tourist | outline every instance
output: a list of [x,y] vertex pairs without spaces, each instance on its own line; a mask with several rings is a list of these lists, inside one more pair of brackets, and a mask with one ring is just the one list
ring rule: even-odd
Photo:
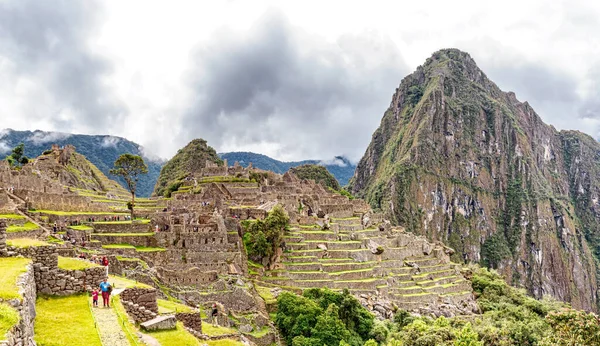
[[94,307],[98,307],[98,296],[99,294],[98,289],[94,288],[92,292],[93,305]]
[[158,232],[159,232],[160,228],[159,229],[158,223],[155,227],[155,231]]
[[104,281],[100,283],[99,287],[102,292],[103,302],[103,306],[106,307],[110,308],[110,303],[109,305],[111,290],[112,292],[112,287],[107,281],[107,279],[104,279]]
[[214,325],[218,325],[218,321],[217,316],[218,318],[218,312],[217,305],[215,304],[213,304],[213,306],[211,314],[212,324]]

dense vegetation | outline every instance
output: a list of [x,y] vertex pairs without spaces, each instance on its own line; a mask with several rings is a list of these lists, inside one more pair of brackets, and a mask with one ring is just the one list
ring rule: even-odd
[[337,191],[340,190],[340,185],[333,175],[328,171],[326,167],[318,165],[310,164],[300,166],[296,167],[290,169],[291,172],[295,174],[298,178],[303,179],[311,179],[321,184],[326,187]]
[[288,345],[300,346],[344,345],[361,346],[369,338],[374,328],[374,316],[370,313],[346,290],[342,293],[337,293],[327,289],[308,289],[304,293],[302,297],[291,293],[281,293],[278,298],[278,311],[276,317],[276,323]]
[[18,167],[29,162],[29,158],[28,157],[24,155],[24,145],[25,144],[21,143],[20,144],[13,148],[10,155],[6,157],[6,159],[11,167]]
[[[144,157],[148,165],[148,174],[139,178],[137,192],[137,196],[149,197],[154,188],[155,183],[160,172],[163,162],[158,160],[153,160],[143,155],[142,148],[137,144],[123,138],[110,136],[69,134],[53,132],[32,131],[19,131],[7,130],[1,138],[2,142],[11,148],[16,146],[20,143],[24,143],[24,155],[30,157],[37,157],[50,148],[52,144],[56,144],[62,147],[69,144],[75,146],[77,152],[84,156],[106,175],[110,178],[118,181],[125,187],[125,182],[121,179],[110,174],[109,172],[115,161],[121,154],[130,153]],[[9,152],[4,153],[0,152],[0,158],[4,158],[11,153]]]
[[264,170],[268,170],[280,174],[287,172],[291,168],[303,165],[323,165],[333,175],[342,186],[346,185],[354,173],[356,166],[343,156],[337,156],[330,162],[325,162],[318,160],[309,160],[290,162],[285,162],[273,159],[265,155],[248,152],[233,152],[229,153],[222,153],[218,155],[223,159],[227,159],[229,165],[233,165],[236,161],[246,168],[250,162],[255,167]]
[[212,147],[208,146],[206,141],[202,139],[195,139],[178,151],[176,155],[164,165],[157,180],[153,195],[169,197],[171,192],[177,191],[183,180],[193,172],[198,171],[206,166],[206,160],[222,165],[222,160],[218,157],[216,152]]
[[289,224],[289,217],[285,211],[281,206],[277,205],[273,209],[264,220],[247,220],[241,223],[245,230],[243,241],[250,260],[268,265],[272,262],[273,257],[276,253],[281,244],[285,231]]
[[276,323],[288,345],[297,346],[350,345],[423,346],[454,345],[476,346],[483,345],[502,346],[517,345],[600,345],[600,319],[597,315],[571,309],[563,303],[545,300],[539,301],[526,295],[524,291],[511,287],[494,271],[474,267],[472,278],[473,289],[483,314],[468,318],[457,317],[447,318],[416,317],[403,310],[396,311],[394,321],[377,321],[348,292],[336,293],[326,289],[313,289],[305,291],[302,297],[289,293],[282,293],[278,298],[278,312],[276,316]]

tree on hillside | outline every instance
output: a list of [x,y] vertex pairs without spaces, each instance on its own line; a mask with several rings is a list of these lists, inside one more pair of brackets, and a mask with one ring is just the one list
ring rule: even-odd
[[134,220],[135,194],[139,175],[148,173],[148,168],[143,159],[139,155],[123,154],[114,162],[114,168],[110,170],[111,174],[123,177],[130,192],[132,198],[130,203],[127,203],[131,213],[131,219]]
[[21,143],[12,149],[11,155],[7,156],[6,159],[12,167],[18,167],[22,165],[26,164],[30,161],[29,160],[25,155],[24,157],[24,145],[25,144]]

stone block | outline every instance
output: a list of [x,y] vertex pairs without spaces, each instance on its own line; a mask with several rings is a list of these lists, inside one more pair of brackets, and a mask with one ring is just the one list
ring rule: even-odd
[[153,319],[146,322],[139,324],[144,330],[149,331],[175,329],[177,320],[172,314],[167,316],[159,316]]

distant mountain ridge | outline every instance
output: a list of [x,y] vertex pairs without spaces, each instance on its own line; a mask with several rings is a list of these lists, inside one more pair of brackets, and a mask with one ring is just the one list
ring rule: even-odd
[[341,186],[345,186],[353,175],[357,165],[352,163],[346,158],[342,156],[337,156],[332,159],[327,161],[319,160],[310,160],[287,162],[277,160],[262,154],[258,154],[250,152],[230,152],[228,153],[219,153],[220,158],[228,161],[228,165],[232,165],[237,161],[241,165],[245,167],[251,162],[254,167],[275,172],[281,174],[285,173],[291,168],[308,164],[313,164],[325,166],[330,173],[337,179]]
[[52,144],[63,146],[69,144],[75,146],[77,152],[83,155],[108,177],[123,183],[121,179],[112,175],[108,172],[113,166],[114,162],[121,154],[128,153],[143,156],[148,167],[148,174],[141,176],[138,184],[137,195],[150,197],[164,161],[145,157],[141,146],[124,138],[107,135],[85,135],[56,132],[34,131],[17,131],[10,129],[0,131],[0,159],[4,159],[9,154],[11,149],[20,143],[25,143],[25,155],[32,158],[40,155],[46,150],[50,149]]

